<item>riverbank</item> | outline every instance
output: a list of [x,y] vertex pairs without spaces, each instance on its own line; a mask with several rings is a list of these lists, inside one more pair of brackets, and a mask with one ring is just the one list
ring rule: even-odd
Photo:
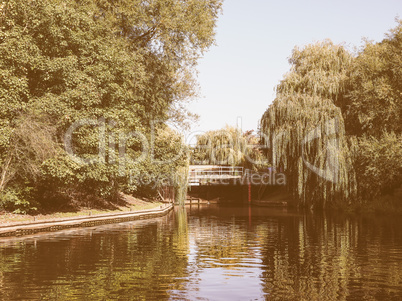
[[166,204],[154,204],[154,208],[124,212],[121,211],[103,214],[90,215],[79,215],[72,217],[61,218],[57,219],[53,217],[48,219],[39,220],[35,220],[28,222],[24,222],[4,224],[0,224],[0,237],[11,237],[34,234],[42,232],[53,232],[65,229],[88,227],[107,224],[124,222],[142,219],[147,219],[162,216],[168,213],[173,208],[173,204],[164,203]]
[[156,217],[167,213],[173,207],[169,204],[146,199],[140,199],[129,195],[121,194],[117,202],[104,204],[100,207],[98,203],[91,206],[77,206],[72,210],[62,212],[56,211],[47,213],[27,214],[23,215],[6,212],[0,212],[0,237],[21,236],[21,235],[34,234],[40,232],[49,232],[72,228],[85,227],[103,224],[115,223],[139,219]]
[[71,206],[66,210],[55,210],[36,212],[32,214],[16,214],[4,211],[0,213],[0,227],[40,221],[56,221],[61,219],[85,216],[91,216],[103,214],[135,211],[155,208],[161,205],[163,203],[147,199],[142,199],[121,193],[117,202],[98,202],[86,203],[86,205],[80,204],[75,204],[75,206]]

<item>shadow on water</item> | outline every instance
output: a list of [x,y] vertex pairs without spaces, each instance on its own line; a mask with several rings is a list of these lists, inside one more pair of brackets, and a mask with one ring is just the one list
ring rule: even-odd
[[213,300],[402,300],[402,221],[395,218],[363,217],[348,217],[341,215],[291,211],[281,208],[220,206],[216,205],[178,207],[167,216],[153,220],[141,221],[57,233],[43,234],[22,239],[0,240],[0,300],[165,300],[169,299],[192,300],[202,299]]

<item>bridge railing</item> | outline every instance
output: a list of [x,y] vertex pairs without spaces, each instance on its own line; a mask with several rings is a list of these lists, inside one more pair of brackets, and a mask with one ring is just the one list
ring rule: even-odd
[[210,180],[226,178],[233,178],[242,177],[245,171],[243,167],[239,167],[237,166],[233,167],[229,166],[225,166],[206,168],[202,166],[198,166],[191,169],[190,167],[189,174],[189,183],[193,183],[198,182],[202,180]]

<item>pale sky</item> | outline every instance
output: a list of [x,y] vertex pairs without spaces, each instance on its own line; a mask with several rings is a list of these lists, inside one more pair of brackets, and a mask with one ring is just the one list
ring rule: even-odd
[[330,38],[335,43],[344,43],[350,50],[363,45],[362,38],[366,37],[370,40],[381,41],[389,30],[397,25],[395,18],[402,17],[402,0],[339,0],[335,1],[315,0],[225,0],[223,12],[218,21],[216,32],[217,46],[213,46],[200,62],[198,68],[199,72],[198,79],[200,85],[202,97],[188,105],[191,111],[200,115],[200,122],[192,127],[192,131],[204,131],[223,128],[226,124],[236,126],[238,117],[242,119],[242,130],[257,129],[258,121],[275,97],[274,88],[290,68],[287,60],[294,46],[300,46]]

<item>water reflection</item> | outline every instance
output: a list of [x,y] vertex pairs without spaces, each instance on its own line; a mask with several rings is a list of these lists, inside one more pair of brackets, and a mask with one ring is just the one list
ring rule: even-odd
[[178,208],[168,216],[154,220],[136,222],[35,236],[25,239],[0,241],[0,300],[176,300],[402,300],[402,222],[397,219],[368,217],[350,218],[338,215],[322,215],[307,213],[289,212],[285,210],[254,207],[234,208],[211,205]]
[[171,280],[176,276],[186,277],[187,258],[183,243],[185,239],[179,234],[180,228],[175,226],[173,214],[170,219],[166,218],[138,223],[127,224],[123,227],[100,227],[91,231],[87,230],[77,232],[71,236],[66,235],[63,239],[51,235],[44,238],[39,236],[36,241],[32,239],[26,242],[22,241],[0,248],[1,284],[0,300],[84,300],[114,300],[126,296],[133,300],[144,299],[167,299],[169,295],[168,290],[172,287],[180,287],[180,280]]

